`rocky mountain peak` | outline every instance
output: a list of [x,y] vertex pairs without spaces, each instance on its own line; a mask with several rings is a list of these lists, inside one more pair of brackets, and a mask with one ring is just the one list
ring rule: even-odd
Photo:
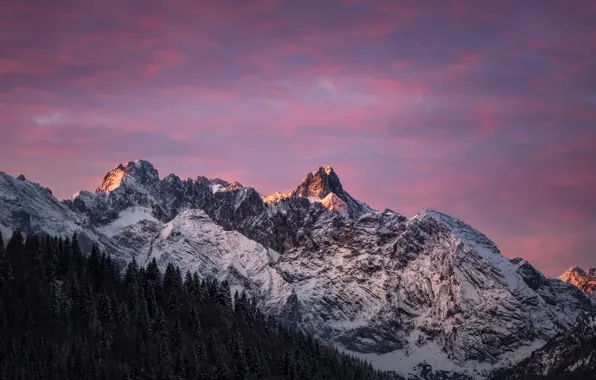
[[589,276],[587,272],[582,269],[581,267],[575,266],[570,268],[564,273],[564,274],[559,277],[561,280],[568,282],[573,279],[576,278],[581,278],[583,279],[588,277]]
[[[571,284],[547,278],[523,259],[507,260],[486,236],[461,220],[429,209],[408,220],[392,211],[376,211],[346,193],[332,167],[322,167],[310,174],[296,190],[263,198],[252,188],[205,177],[182,181],[176,175],[169,175],[160,181],[156,170],[145,160],[118,165],[106,175],[97,193],[81,192],[71,200],[60,201],[30,181],[20,181],[0,172],[0,232],[20,227],[24,232],[68,236],[77,231],[81,244],[98,244],[122,263],[135,259],[144,266],[155,257],[159,265],[176,264],[183,271],[198,271],[203,278],[226,279],[235,289],[244,290],[268,313],[372,361],[380,367],[405,373],[417,363],[433,356],[432,369],[481,375],[481,371],[508,363],[511,358],[520,359],[558,333],[568,330],[581,310],[593,311],[596,303]],[[570,272],[575,279],[586,273],[577,268]]]
[[350,217],[357,218],[369,212],[373,211],[369,206],[355,199],[348,193],[344,190],[340,180],[334,169],[330,166],[321,166],[316,171],[308,173],[306,177],[298,187],[292,193],[277,193],[264,198],[265,203],[274,203],[282,199],[295,195],[299,197],[307,198],[311,201],[320,202],[330,210],[342,213]]
[[307,176],[297,188],[295,193],[299,196],[308,197],[314,197],[322,199],[331,193],[334,193],[345,201],[343,188],[339,178],[332,167],[329,166],[320,167],[317,171],[308,173]]
[[112,191],[120,187],[122,184],[146,186],[158,182],[159,178],[158,172],[149,161],[141,160],[137,160],[122,164],[122,163],[119,164],[105,175],[100,185],[96,190],[96,192],[101,192]]
[[567,283],[571,284],[575,286],[581,290],[595,298],[596,298],[596,268],[592,268],[586,271],[576,265],[568,270],[562,275],[558,278]]

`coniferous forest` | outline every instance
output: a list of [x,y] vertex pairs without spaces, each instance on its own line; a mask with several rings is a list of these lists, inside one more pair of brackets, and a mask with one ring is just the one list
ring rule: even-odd
[[189,273],[183,274],[171,264],[162,274],[154,260],[145,269],[133,261],[123,270],[106,254],[93,247],[88,255],[82,253],[76,235],[71,238],[25,236],[17,230],[5,245],[0,234],[0,379],[176,379],[313,379],[389,379],[389,375],[374,370],[369,364],[341,353],[300,332],[294,330],[265,315],[244,294],[231,297],[228,284]]

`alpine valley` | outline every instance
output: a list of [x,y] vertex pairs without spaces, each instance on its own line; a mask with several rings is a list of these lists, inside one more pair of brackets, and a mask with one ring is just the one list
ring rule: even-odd
[[[593,342],[596,272],[574,268],[559,279],[547,278],[523,258],[507,259],[489,238],[459,219],[428,209],[409,219],[389,209],[377,211],[347,193],[332,167],[323,167],[307,175],[294,191],[265,196],[248,186],[204,177],[182,180],[173,173],[161,179],[151,163],[141,160],[118,165],[106,174],[95,192],[81,191],[68,200],[56,200],[51,191],[20,176],[16,179],[0,171],[0,230],[5,238],[17,227],[27,234],[76,235],[85,250],[95,243],[123,264],[133,260],[145,266],[155,259],[162,271],[171,263],[186,271],[223,281],[227,280],[233,291],[246,291],[262,310],[370,362],[379,369],[394,371],[396,378],[427,379],[480,379],[501,375],[522,361],[525,378],[569,375],[594,367],[595,358]],[[556,357],[565,352],[565,361]],[[577,343],[590,340],[585,346]]]

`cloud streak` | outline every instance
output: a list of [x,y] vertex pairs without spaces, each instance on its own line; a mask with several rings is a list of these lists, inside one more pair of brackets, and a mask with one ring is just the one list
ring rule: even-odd
[[221,1],[106,1],[100,5],[70,0],[20,2],[10,0],[0,5],[0,170],[38,180],[64,198],[81,188],[94,189],[99,178],[117,162],[140,158],[152,160],[162,174],[229,176],[264,193],[293,188],[305,173],[322,164],[334,165],[349,192],[379,209],[388,207],[410,216],[425,208],[436,208],[466,220],[495,240],[507,257],[523,256],[550,275],[557,275],[571,265],[595,266],[593,230],[596,226],[596,179],[593,168],[596,163],[596,49],[595,4],[590,1],[538,1],[516,2],[346,1],[233,0]]

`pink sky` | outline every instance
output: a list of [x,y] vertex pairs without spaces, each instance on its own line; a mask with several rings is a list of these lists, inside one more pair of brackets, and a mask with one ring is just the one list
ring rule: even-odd
[[350,194],[378,209],[390,208],[409,217],[428,207],[454,215],[489,235],[508,257],[522,256],[548,275],[558,275],[572,265],[596,267],[596,23],[595,1],[328,1],[170,0],[81,2],[76,0],[26,1],[7,0],[0,5],[0,170],[16,175],[21,174],[52,189],[58,197],[68,197],[79,189],[95,189],[103,174],[120,162],[143,158],[152,162],[163,177],[172,171],[183,177],[216,176],[250,185],[262,193],[293,189],[307,173],[321,165],[333,165]]

